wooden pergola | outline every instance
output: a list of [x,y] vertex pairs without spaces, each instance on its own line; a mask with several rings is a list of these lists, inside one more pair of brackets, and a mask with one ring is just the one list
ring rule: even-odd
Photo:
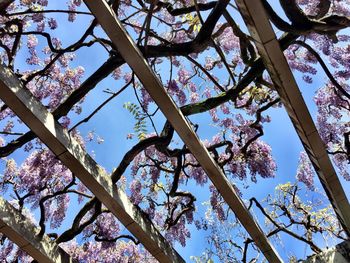
[[[186,262],[174,249],[137,206],[133,205],[124,192],[113,184],[111,178],[98,165],[59,124],[50,112],[24,87],[19,79],[6,67],[0,65],[0,97],[18,116],[114,215],[144,246],[159,262]],[[127,63],[132,69],[175,130],[207,174],[226,202],[269,262],[283,262],[263,231],[250,213],[242,200],[200,140],[188,121],[166,91],[158,78],[150,67],[140,51],[105,0],[84,0],[86,4]],[[350,237],[350,208],[349,203],[308,110],[274,33],[260,0],[235,0],[249,29],[267,69],[275,85],[283,103],[308,154],[314,166],[331,203],[346,233]],[[73,262],[71,258],[52,241],[45,236],[41,238],[37,237],[35,227],[25,219],[20,225],[17,219],[23,216],[4,200],[0,199],[0,232],[2,232],[39,262]],[[0,1],[0,8],[4,2],[10,1]]]

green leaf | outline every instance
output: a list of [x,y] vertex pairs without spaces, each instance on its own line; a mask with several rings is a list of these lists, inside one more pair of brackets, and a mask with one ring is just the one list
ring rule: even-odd
[[134,131],[137,135],[138,139],[141,140],[145,139],[147,136],[147,125],[146,120],[145,120],[147,116],[140,110],[140,106],[139,106],[136,104],[131,102],[127,102],[122,106],[126,109],[133,115],[136,121],[136,122],[134,126]]

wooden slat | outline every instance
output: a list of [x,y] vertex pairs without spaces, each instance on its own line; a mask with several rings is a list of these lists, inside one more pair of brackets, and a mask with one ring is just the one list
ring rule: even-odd
[[39,229],[31,222],[3,198],[0,196],[0,232],[6,236],[22,250],[28,253],[32,257],[39,262],[56,263],[72,263],[77,261],[72,259],[69,255],[47,236],[45,234],[41,239],[35,234],[39,233]]
[[97,164],[80,146],[60,125],[41,103],[33,97],[31,93],[26,89],[10,69],[0,65],[0,97],[17,115],[51,150],[82,182],[121,222],[145,247],[153,256],[161,262],[185,262],[182,258],[171,246],[142,212],[139,208],[132,204],[124,192],[116,187],[112,182],[110,176],[101,168]]
[[237,5],[242,15],[255,42],[259,52],[280,96],[290,118],[315,169],[318,176],[343,228],[350,238],[350,205],[337,175],[329,157],[325,145],[321,139],[300,91],[281,48],[262,4],[261,0],[236,0]]
[[276,251],[272,246],[262,230],[249,212],[241,199],[237,194],[232,185],[222,172],[220,167],[215,162],[204,145],[201,142],[187,120],[167,93],[163,86],[150,67],[140,51],[126,31],[118,19],[113,11],[104,0],[84,0],[87,6],[95,16],[111,40],[130,67],[131,67],[153,99],[197,160],[201,165],[213,183],[229,206],[246,229],[259,248],[270,262],[282,262]]

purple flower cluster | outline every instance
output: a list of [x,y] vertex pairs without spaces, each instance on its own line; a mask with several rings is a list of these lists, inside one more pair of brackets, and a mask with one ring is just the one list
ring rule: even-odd
[[300,154],[297,172],[296,177],[298,181],[302,182],[306,185],[308,189],[313,190],[314,190],[314,179],[315,173],[312,166],[311,162],[305,152],[301,152]]

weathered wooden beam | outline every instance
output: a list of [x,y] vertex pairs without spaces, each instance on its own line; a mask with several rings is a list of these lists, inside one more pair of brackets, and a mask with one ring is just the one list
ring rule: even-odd
[[326,193],[345,232],[350,238],[350,205],[337,175],[329,157],[325,146],[318,132],[296,82],[270,23],[266,12],[262,4],[261,0],[236,0],[237,5],[242,15],[255,42],[259,52],[280,96],[282,101],[293,124],[312,163]]
[[282,261],[262,230],[252,216],[239,196],[234,189],[232,185],[215,162],[206,148],[201,142],[187,120],[168,94],[160,81],[154,73],[138,48],[126,31],[118,19],[113,11],[104,0],[84,0],[87,6],[95,16],[111,40],[130,67],[131,67],[153,99],[197,160],[206,172],[209,177],[224,199],[250,235],[256,244],[270,262],[282,262]]
[[0,66],[0,99],[14,111],[17,115],[51,150],[82,182],[124,225],[145,247],[153,256],[161,262],[185,262],[182,258],[172,247],[159,232],[148,218],[137,206],[133,205],[124,192],[116,187],[112,182],[110,177],[80,146],[61,126],[54,118],[52,114],[26,89],[12,71],[4,66]]
[[77,261],[73,259],[53,241],[48,236],[44,235],[42,238],[36,235],[40,230],[16,209],[3,198],[0,196],[0,231],[22,250],[26,252],[32,257],[39,262],[56,263],[72,263]]

